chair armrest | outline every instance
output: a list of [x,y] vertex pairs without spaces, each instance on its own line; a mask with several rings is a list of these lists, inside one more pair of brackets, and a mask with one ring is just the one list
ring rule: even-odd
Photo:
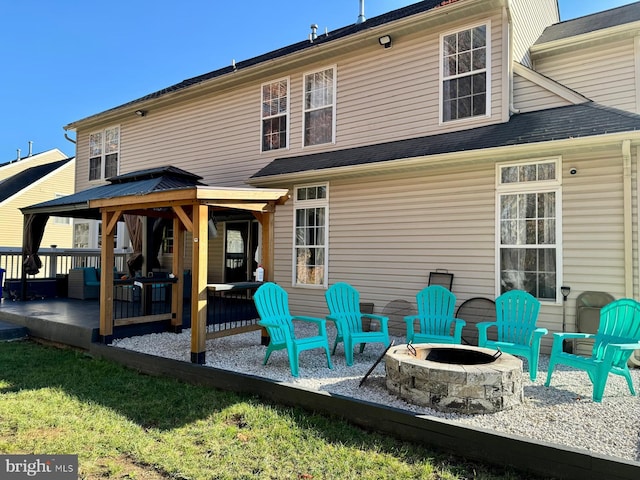
[[367,318],[372,320],[376,320],[380,321],[381,327],[381,331],[385,332],[388,328],[388,324],[389,318],[386,316],[374,314],[361,314],[362,318]]
[[497,326],[497,322],[480,322],[476,324],[479,336],[478,339],[478,346],[482,347],[485,346],[488,340],[487,337],[487,331],[489,327],[493,326]]
[[595,334],[582,333],[574,332],[554,332],[554,342],[556,338],[557,339],[565,340],[568,339],[583,339],[594,338]]
[[618,344],[609,344],[608,347],[613,347],[619,350],[636,350],[640,349],[640,342],[636,343]]
[[324,319],[314,317],[302,316],[293,316],[291,321],[301,321],[318,324],[318,331],[319,335],[326,337],[326,320]]
[[462,319],[456,318],[455,317],[452,321],[457,325],[459,324],[460,325],[463,327],[466,326],[466,321]]
[[534,340],[538,340],[543,336],[547,334],[548,334],[548,329],[540,327],[537,327],[532,333],[532,337]]
[[404,321],[408,324],[413,324],[414,321],[418,319],[420,319],[420,315],[410,315],[404,317]]

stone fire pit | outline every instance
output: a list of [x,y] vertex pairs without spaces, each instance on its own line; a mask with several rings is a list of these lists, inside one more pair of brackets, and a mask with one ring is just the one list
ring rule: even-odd
[[523,399],[522,374],[522,361],[514,356],[489,349],[463,345],[426,344],[392,346],[385,356],[386,388],[408,402],[432,408],[442,412],[451,412],[468,414],[491,413],[510,408],[521,403]]

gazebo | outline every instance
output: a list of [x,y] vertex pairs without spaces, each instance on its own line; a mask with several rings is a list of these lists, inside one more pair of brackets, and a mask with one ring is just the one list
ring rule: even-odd
[[[104,343],[111,343],[113,336],[113,315],[114,283],[109,266],[114,265],[114,238],[117,222],[122,221],[124,214],[163,219],[173,222],[174,240],[172,272],[184,272],[184,256],[175,253],[184,250],[185,231],[192,234],[191,336],[191,362],[205,364],[206,338],[208,258],[208,226],[210,212],[239,211],[249,213],[258,220],[262,227],[261,244],[261,262],[265,270],[265,281],[271,279],[273,268],[273,216],[276,206],[285,203],[289,197],[287,189],[237,188],[208,186],[200,182],[201,177],[171,166],[133,172],[108,179],[109,183],[49,201],[22,208],[24,219],[23,254],[23,279],[27,273],[36,273],[41,264],[37,254],[47,220],[51,215],[102,220],[101,268],[100,277],[100,337]],[[182,325],[184,277],[178,274],[176,283],[171,290],[171,325],[178,330]]]

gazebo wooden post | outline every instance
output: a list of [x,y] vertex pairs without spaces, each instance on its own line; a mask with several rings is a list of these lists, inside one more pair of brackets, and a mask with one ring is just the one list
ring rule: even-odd
[[182,332],[183,318],[183,292],[185,287],[184,282],[184,259],[183,255],[184,249],[184,236],[185,228],[180,218],[175,217],[173,221],[173,230],[174,234],[173,241],[173,253],[172,268],[173,274],[177,276],[178,281],[172,286],[172,314],[171,323],[173,331],[176,333]]
[[104,343],[111,344],[113,337],[113,299],[114,279],[113,275],[114,255],[114,231],[116,230],[117,222],[122,213],[121,211],[111,212],[102,209],[102,234],[101,257],[100,294],[100,334]]
[[196,204],[193,209],[193,246],[191,322],[191,359],[192,363],[204,364],[206,353],[206,332],[207,298],[208,242],[208,205]]

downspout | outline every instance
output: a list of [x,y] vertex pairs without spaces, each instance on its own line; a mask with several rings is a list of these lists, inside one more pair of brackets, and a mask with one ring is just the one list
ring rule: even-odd
[[623,217],[624,247],[624,270],[625,296],[628,298],[633,298],[633,229],[632,212],[633,208],[632,189],[631,148],[631,140],[623,140],[622,145],[623,175]]
[[513,61],[513,46],[514,42],[513,35],[513,24],[510,9],[506,6],[503,10],[503,20],[507,20],[502,23],[507,25],[506,29],[506,33],[508,37],[507,69],[508,79],[508,86],[509,90],[508,94],[509,116],[520,113],[520,109],[516,109],[514,105],[514,84]]

